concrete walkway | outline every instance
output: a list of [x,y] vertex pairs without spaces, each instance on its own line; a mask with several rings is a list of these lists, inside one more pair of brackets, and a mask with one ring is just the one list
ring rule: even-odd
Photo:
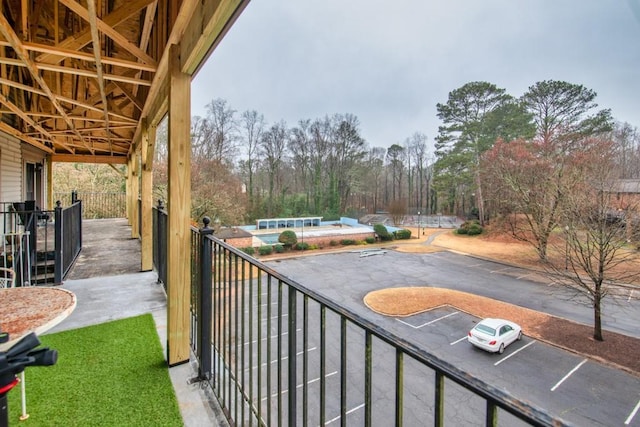
[[[83,221],[83,249],[68,277],[73,278],[64,281],[61,287],[75,293],[78,305],[72,314],[47,333],[51,333],[78,328],[149,313],[153,315],[161,344],[166,358],[167,326],[166,295],[162,286],[157,283],[157,276],[155,272],[140,272],[140,245],[138,240],[130,237],[131,230],[125,219],[108,219]],[[196,376],[196,367],[192,362],[170,368],[169,372],[184,421],[184,425],[190,427],[228,425],[216,401],[198,383],[189,385],[189,380]]]

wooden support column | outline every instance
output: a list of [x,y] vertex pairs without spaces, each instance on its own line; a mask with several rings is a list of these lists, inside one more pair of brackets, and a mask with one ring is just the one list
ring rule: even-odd
[[127,160],[127,175],[125,189],[126,194],[125,195],[125,212],[129,227],[132,223],[131,214],[131,202],[132,186],[131,184],[133,180],[132,173],[133,168],[132,167],[132,159],[130,156]]
[[190,135],[190,75],[182,73],[180,63],[180,47],[173,44],[169,50],[169,104],[168,149],[168,219],[167,302],[168,326],[167,359],[170,366],[188,362],[190,353],[189,337],[190,333],[189,309],[190,299],[190,237],[191,184],[190,180],[191,158]]
[[141,213],[142,217],[141,226],[141,271],[151,271],[153,268],[153,197],[153,164],[155,147],[156,129],[155,125],[149,126],[147,119],[142,119],[141,145],[141,157],[142,161],[141,180]]
[[131,222],[131,238],[140,238],[139,219],[140,214],[138,202],[140,186],[139,179],[139,154],[137,151],[132,154],[131,163],[132,170],[131,175],[131,198],[130,196],[131,203],[130,207],[131,217],[130,224]]
[[53,179],[52,164],[51,157],[47,155],[46,160],[46,185],[47,191],[46,202],[46,206],[43,207],[44,210],[51,210],[55,207],[55,202],[53,199]]

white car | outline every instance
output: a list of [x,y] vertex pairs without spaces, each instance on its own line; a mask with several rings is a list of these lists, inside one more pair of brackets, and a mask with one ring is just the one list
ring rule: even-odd
[[522,331],[520,326],[515,323],[502,319],[490,318],[486,318],[477,323],[469,332],[467,338],[468,342],[477,347],[490,352],[496,352],[502,354],[505,348],[514,341],[522,339]]

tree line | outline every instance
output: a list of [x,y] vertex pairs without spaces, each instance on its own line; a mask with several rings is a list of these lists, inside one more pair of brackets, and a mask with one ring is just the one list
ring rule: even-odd
[[[595,92],[583,86],[560,81],[543,81],[533,85],[518,99],[492,83],[470,82],[450,92],[447,101],[437,104],[437,114],[442,122],[432,144],[422,131],[400,139],[387,148],[370,146],[362,135],[358,116],[349,113],[328,115],[313,119],[302,119],[292,126],[283,121],[268,124],[262,114],[254,110],[237,112],[224,99],[213,99],[206,107],[206,116],[192,118],[192,149],[194,218],[205,214],[218,217],[226,223],[250,222],[260,217],[318,215],[331,219],[343,215],[358,217],[366,213],[394,210],[410,213],[434,214],[438,212],[462,216],[474,215],[482,220],[500,215],[505,206],[485,182],[495,182],[482,160],[486,153],[495,147],[497,142],[526,141],[565,141],[596,137],[611,141],[615,151],[614,166],[619,178],[640,178],[640,133],[628,123],[615,123],[608,109],[597,109]],[[158,130],[157,184],[167,181],[162,166],[167,153],[162,141],[166,131]]]

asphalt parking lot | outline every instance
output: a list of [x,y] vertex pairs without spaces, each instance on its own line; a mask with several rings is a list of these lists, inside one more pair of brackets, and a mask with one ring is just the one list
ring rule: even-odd
[[[385,317],[372,312],[362,302],[368,292],[382,288],[406,286],[429,286],[446,287],[502,300],[589,324],[592,312],[583,302],[570,298],[563,290],[546,285],[540,277],[534,277],[526,271],[449,252],[429,254],[402,254],[391,251],[377,256],[361,257],[356,253],[330,254],[269,262],[273,268],[309,288],[334,300],[355,313],[375,322],[396,335],[415,343],[436,356],[495,386],[499,387],[576,425],[587,426],[640,426],[640,378],[577,354],[525,337],[509,346],[502,355],[488,353],[471,346],[466,340],[467,331],[480,319],[449,306],[402,318]],[[605,328],[637,336],[640,324],[640,302],[633,298],[620,297],[616,302],[605,303]]]

